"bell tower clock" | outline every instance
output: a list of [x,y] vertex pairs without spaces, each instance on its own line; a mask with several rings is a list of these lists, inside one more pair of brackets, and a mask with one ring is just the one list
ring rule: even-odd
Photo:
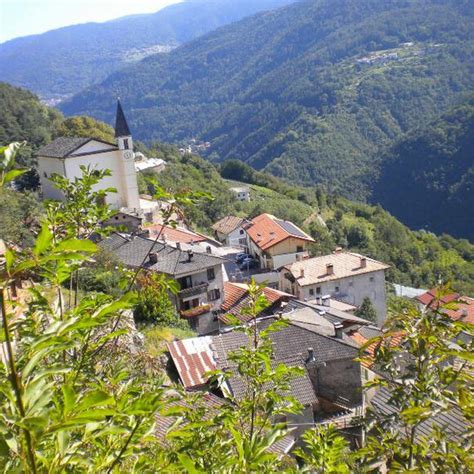
[[117,110],[115,128],[115,135],[121,159],[122,180],[124,192],[123,201],[123,207],[134,209],[140,209],[140,204],[136,172],[134,159],[133,142],[131,134],[119,99],[117,105]]

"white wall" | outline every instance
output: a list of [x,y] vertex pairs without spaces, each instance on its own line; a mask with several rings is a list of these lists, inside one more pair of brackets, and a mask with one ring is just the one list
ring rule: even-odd
[[[227,236],[225,240],[226,245],[234,247],[238,247],[245,248],[247,247],[247,243],[246,234],[243,228],[239,227],[233,231],[229,234]],[[240,243],[241,238],[242,239],[242,243]]]
[[[365,297],[369,297],[377,313],[377,325],[381,326],[385,320],[386,316],[386,301],[385,276],[383,270],[357,275],[351,277],[300,287],[297,282],[293,284],[283,276],[287,271],[283,269],[280,273],[280,290],[290,292],[302,300],[306,299],[311,300],[318,296],[330,295],[340,300],[356,306],[360,305]],[[319,293],[316,288],[320,288]],[[313,289],[313,294],[310,293]]]
[[93,168],[103,170],[107,169],[111,170],[112,175],[101,180],[99,184],[95,186],[95,190],[109,188],[115,188],[118,193],[109,193],[106,200],[109,205],[115,209],[126,206],[123,186],[121,164],[121,156],[119,151],[114,150],[109,152],[78,157],[69,157],[64,160],[66,169],[66,176],[70,179],[81,176],[80,165],[89,166]]
[[46,157],[38,157],[38,172],[40,179],[41,186],[44,199],[48,199],[63,200],[63,194],[55,188],[49,178],[54,173],[65,176],[64,160]]
[[299,260],[297,259],[301,259],[300,260],[309,255],[307,251],[303,251],[305,252],[290,253],[278,255],[275,255],[271,258],[273,258],[273,265],[275,269],[281,268],[282,266],[293,263]]

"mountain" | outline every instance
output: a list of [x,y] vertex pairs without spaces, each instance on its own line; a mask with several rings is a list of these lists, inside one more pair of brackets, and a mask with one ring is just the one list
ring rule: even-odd
[[113,98],[119,95],[127,107],[132,127],[139,138],[148,141],[187,142],[191,137],[210,142],[208,157],[214,160],[240,159],[258,169],[264,169],[293,183],[322,183],[331,191],[353,198],[368,199],[376,179],[382,151],[410,129],[433,120],[448,108],[462,101],[466,93],[474,89],[474,10],[469,0],[314,0],[294,4],[274,11],[260,13],[201,37],[165,55],[150,56],[134,66],[114,73],[100,84],[77,95],[60,107],[67,114],[84,113],[111,122]]
[[466,237],[474,242],[474,220],[472,214],[474,207],[474,98],[469,101],[450,110],[424,127],[414,130],[388,150],[382,161],[382,166],[379,179],[374,191],[373,199],[379,203],[412,228],[426,228],[437,233],[446,232],[452,235]]
[[60,99],[78,92],[88,86],[104,79],[112,72],[151,54],[168,51],[176,46],[219,27],[260,11],[277,7],[290,3],[295,0],[202,0],[188,0],[181,3],[169,6],[153,14],[133,15],[102,23],[80,24],[53,30],[42,34],[23,37],[11,40],[0,45],[0,80],[30,89],[47,99]]

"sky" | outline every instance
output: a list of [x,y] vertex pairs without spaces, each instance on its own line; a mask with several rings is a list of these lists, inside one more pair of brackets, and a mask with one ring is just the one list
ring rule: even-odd
[[0,43],[16,37],[40,33],[56,28],[69,25],[94,21],[99,22],[108,20],[131,14],[155,12],[164,7],[173,3],[177,3],[180,0],[0,0]]

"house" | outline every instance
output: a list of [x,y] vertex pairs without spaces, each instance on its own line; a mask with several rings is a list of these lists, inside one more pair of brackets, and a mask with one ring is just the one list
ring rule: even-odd
[[135,155],[135,168],[137,172],[150,171],[148,172],[161,173],[166,167],[166,163],[163,159],[157,158],[147,158],[143,153],[137,152]]
[[130,233],[137,233],[142,231],[142,227],[144,218],[143,213],[138,210],[123,208],[108,219],[101,223],[103,227],[112,227],[125,230]]
[[[316,423],[323,423],[329,420],[349,426],[349,420],[361,414],[362,400],[360,362],[355,361],[359,349],[339,338],[326,336],[294,324],[290,320],[289,325],[269,334],[274,348],[273,362],[303,368],[303,373],[290,383],[290,393],[304,406],[303,413],[295,415],[288,414],[285,421],[288,427],[294,428],[293,434],[297,437]],[[174,341],[168,344],[170,355],[181,382],[186,390],[201,390],[208,386],[208,371],[219,369],[230,373],[230,377],[222,384],[222,396],[240,399],[245,395],[246,383],[238,374],[236,364],[229,355],[250,343],[248,337],[240,331],[230,331],[218,335]],[[276,320],[274,316],[257,320],[258,330],[266,329],[270,323]]]
[[449,308],[442,308],[443,313],[449,316],[453,320],[467,323],[474,324],[474,298],[462,295],[458,293],[452,293],[445,295],[440,295],[436,289],[432,289],[416,297],[415,299],[422,308],[436,309],[443,305],[449,305]]
[[205,334],[218,329],[218,317],[224,294],[224,270],[223,265],[224,259],[211,253],[203,253],[190,250],[184,251],[179,243],[175,247],[170,245],[138,236],[131,237],[115,233],[102,241],[99,246],[111,253],[124,265],[131,268],[137,268],[141,266],[147,271],[155,272],[169,276],[179,283],[181,289],[177,295],[170,295],[182,318],[188,319],[192,328],[200,334]]
[[104,170],[108,168],[111,172],[111,176],[107,176],[96,185],[96,189],[116,188],[117,193],[107,193],[106,202],[114,209],[127,208],[132,209],[140,209],[140,203],[134,159],[133,140],[120,102],[118,102],[117,109],[115,131],[116,143],[85,137],[60,137],[40,149],[37,153],[39,174],[42,194],[45,199],[53,199],[60,200],[64,199],[62,192],[55,188],[50,179],[53,174],[57,174],[66,178],[71,181],[82,176],[81,166]]
[[308,257],[308,244],[315,242],[311,237],[289,221],[282,220],[270,214],[261,214],[250,221],[249,225],[245,229],[247,236],[248,247],[249,253],[259,260],[262,268],[271,270],[275,270],[285,265],[296,261]]
[[293,294],[300,300],[314,301],[327,295],[352,305],[359,306],[365,297],[369,297],[377,313],[377,325],[382,326],[386,316],[386,305],[385,272],[390,266],[358,254],[337,250],[334,254],[306,259],[286,265],[280,269],[280,290]]
[[247,237],[245,231],[245,227],[247,223],[246,219],[234,216],[226,216],[214,224],[212,227],[216,239],[228,246],[239,248],[246,250],[247,248]]
[[[243,323],[250,321],[250,317],[241,311],[248,306],[250,302],[250,295],[248,289],[248,285],[244,283],[225,282],[224,287],[224,301],[221,307],[222,313],[219,317],[220,324],[224,326],[233,324],[229,315],[236,318]],[[256,316],[259,318],[269,316],[278,312],[282,309],[284,304],[288,302],[294,296],[266,286],[262,292],[269,302],[269,306]]]
[[249,202],[250,200],[250,188],[248,187],[232,187],[231,186],[230,191],[234,193],[237,199],[238,200],[244,202]]

